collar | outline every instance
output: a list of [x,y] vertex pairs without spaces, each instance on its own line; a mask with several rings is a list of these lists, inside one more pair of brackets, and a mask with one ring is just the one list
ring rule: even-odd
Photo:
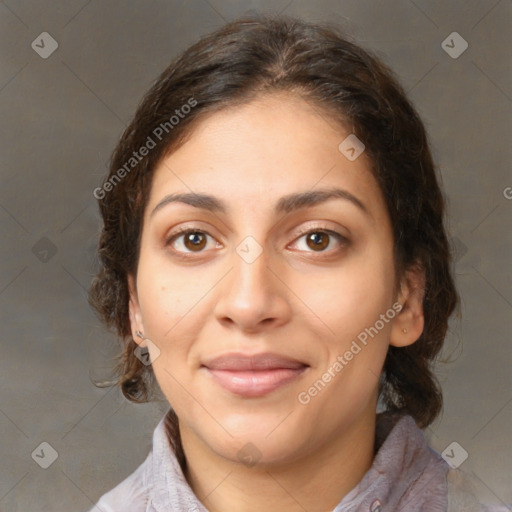
[[377,415],[376,432],[376,455],[371,467],[356,487],[346,495],[332,512],[377,512],[384,510],[406,512],[416,511],[427,512],[445,512],[447,508],[447,491],[446,474],[449,467],[442,457],[428,446],[426,439],[412,417],[399,412],[385,412]]

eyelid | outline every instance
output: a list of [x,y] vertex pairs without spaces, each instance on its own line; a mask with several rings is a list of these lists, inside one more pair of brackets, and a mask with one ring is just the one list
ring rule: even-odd
[[197,232],[205,234],[211,238],[216,240],[216,238],[207,230],[196,225],[186,225],[184,226],[180,226],[174,230],[172,230],[170,234],[165,236],[165,245],[167,245],[180,236],[192,232]]
[[324,224],[322,225],[310,225],[307,227],[303,227],[299,228],[296,236],[299,237],[306,234],[313,232],[325,232],[331,234],[336,235],[348,241],[347,237],[338,232],[336,228],[332,228]]
[[[318,232],[325,233],[331,237],[336,238],[339,243],[342,247],[348,247],[351,243],[349,239],[337,231],[326,226],[316,225],[318,226],[310,226],[306,228],[300,228],[292,243],[295,244],[299,240],[305,235],[312,233]],[[318,251],[305,251],[314,255],[315,253],[318,257],[322,257],[322,255],[330,254],[337,251],[336,249],[328,249],[330,250]]]
[[[298,238],[302,236],[313,232],[320,231],[339,237],[347,242],[349,241],[347,237],[338,232],[334,229],[329,228],[328,226],[322,225],[317,225],[311,226],[306,227],[300,227],[295,235],[294,241]],[[180,235],[195,231],[203,233],[213,238],[215,238],[209,231],[200,227],[196,225],[186,225],[184,226],[180,226],[173,231],[166,238],[165,243],[168,244],[173,239]]]

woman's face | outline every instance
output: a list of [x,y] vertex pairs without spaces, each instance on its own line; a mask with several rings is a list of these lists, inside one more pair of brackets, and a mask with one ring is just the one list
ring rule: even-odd
[[[375,415],[378,382],[389,343],[404,344],[396,324],[396,300],[393,294],[394,273],[392,232],[386,205],[364,152],[353,161],[337,148],[350,133],[328,122],[300,98],[282,93],[264,97],[247,105],[215,113],[200,123],[187,143],[157,165],[144,219],[136,284],[131,278],[130,315],[134,337],[139,328],[147,338],[155,375],[164,394],[178,415],[182,435],[235,462],[248,451],[263,462],[285,462],[310,453],[352,431],[372,425]],[[216,368],[212,359],[232,353],[248,357],[269,352],[287,360],[280,363],[267,359],[265,372],[259,367],[236,372],[228,362]],[[170,201],[175,194],[187,194],[183,201]],[[319,195],[337,189],[339,195]],[[184,228],[196,234],[179,234]]]

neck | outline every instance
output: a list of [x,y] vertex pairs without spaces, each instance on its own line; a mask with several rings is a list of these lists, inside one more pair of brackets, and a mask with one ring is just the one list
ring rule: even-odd
[[196,495],[210,512],[246,512],[263,509],[267,512],[280,512],[284,510],[291,512],[323,512],[334,509],[347,493],[357,485],[371,466],[374,454],[375,428],[376,415],[373,409],[355,422],[347,429],[340,433],[336,433],[315,450],[310,453],[287,464],[270,464],[248,467],[240,463],[221,456],[206,445],[190,430],[180,423],[181,437],[187,461],[185,476],[189,484]]

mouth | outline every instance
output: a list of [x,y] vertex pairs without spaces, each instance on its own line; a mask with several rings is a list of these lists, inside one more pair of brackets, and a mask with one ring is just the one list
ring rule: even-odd
[[296,360],[274,354],[267,353],[254,355],[229,354],[218,357],[202,365],[201,368],[219,385],[224,389],[238,396],[249,398],[262,397],[288,384],[298,378],[308,369],[309,365]]
[[252,398],[263,396],[268,394],[287,384],[301,375],[309,367],[305,367],[293,369],[283,368],[269,370],[249,371],[214,370],[204,367],[220,386],[234,394],[245,397]]

